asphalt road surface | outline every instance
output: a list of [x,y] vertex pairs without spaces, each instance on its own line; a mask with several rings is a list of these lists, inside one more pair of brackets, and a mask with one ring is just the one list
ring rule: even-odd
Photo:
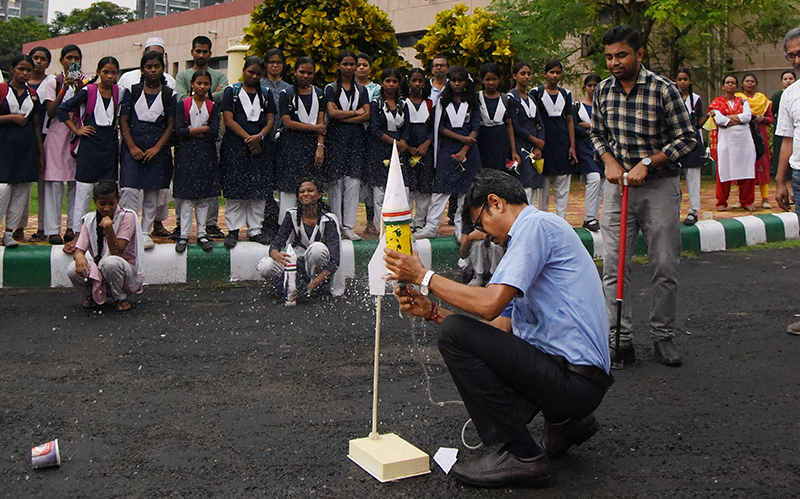
[[[323,299],[289,309],[272,299],[260,284],[208,286],[192,285],[148,287],[131,312],[86,312],[72,290],[0,289],[0,497],[131,498],[201,497],[436,498],[540,497],[544,498],[625,497],[795,498],[800,492],[800,338],[785,333],[786,324],[797,321],[800,248],[704,255],[681,261],[678,347],[685,363],[678,369],[656,363],[645,327],[650,300],[647,267],[635,264],[632,297],[638,331],[634,339],[639,362],[615,374],[617,381],[596,413],[603,426],[600,433],[555,463],[551,488],[538,491],[519,489],[483,490],[460,486],[431,460],[431,474],[382,485],[346,458],[349,440],[366,436],[370,430],[375,307],[363,281],[350,284],[347,297]],[[468,417],[437,349],[435,328],[426,324],[410,325],[391,298],[384,302],[381,346],[379,431],[396,433],[432,456],[439,447],[458,447],[460,457],[470,460],[482,455],[461,445],[461,429]],[[63,466],[44,470],[31,469],[30,448],[58,437]],[[538,416],[530,426],[537,439],[543,422]],[[467,428],[466,441],[477,443],[475,429]]]

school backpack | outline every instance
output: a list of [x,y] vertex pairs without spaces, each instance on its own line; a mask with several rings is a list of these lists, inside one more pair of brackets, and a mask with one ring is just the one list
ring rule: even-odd
[[[184,118],[185,124],[188,128],[190,125],[190,112],[193,99],[190,95],[190,97],[186,97],[183,101]],[[205,101],[206,107],[209,114],[210,115],[213,108],[214,104],[212,100],[207,98]]]
[[[165,84],[162,84],[161,89],[161,94],[162,104],[164,111],[164,116],[167,117],[167,110],[172,99],[173,95],[173,90]],[[143,87],[142,83],[138,83],[131,86],[131,106],[134,106],[143,92]]]
[[[97,93],[98,83],[90,83],[85,86],[87,93],[87,101],[83,115],[79,114],[75,123],[77,128],[81,128],[83,125],[93,113],[97,102]],[[114,106],[114,115],[111,126],[115,127],[116,123],[119,99],[119,88],[116,84],[112,84],[112,98]],[[77,153],[80,145],[80,136],[75,136],[70,143],[70,152],[73,157],[77,157]]]
[[[0,107],[6,99],[10,88],[8,84],[4,82],[0,82]],[[35,90],[30,86],[26,84],[26,85],[31,96],[32,101],[38,101],[38,96]]]

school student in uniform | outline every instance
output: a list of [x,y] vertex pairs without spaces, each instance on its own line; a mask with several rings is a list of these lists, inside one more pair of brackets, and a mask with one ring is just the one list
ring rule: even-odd
[[225,89],[221,108],[226,129],[223,139],[220,154],[220,167],[223,194],[226,199],[225,219],[229,232],[223,243],[231,250],[238,242],[240,229],[247,225],[247,235],[250,240],[262,244],[270,244],[271,236],[262,232],[267,197],[272,198],[272,163],[270,137],[276,110],[271,92],[259,84],[264,71],[263,60],[255,56],[246,58],[243,69],[243,81]]
[[578,170],[585,180],[585,213],[583,227],[594,232],[599,231],[600,224],[597,218],[603,194],[601,182],[605,171],[595,157],[594,149],[589,134],[591,123],[594,89],[601,80],[600,75],[591,74],[585,77],[583,86],[584,96],[581,100],[575,103],[575,130],[576,149],[578,160]]
[[[44,184],[44,200],[39,198],[40,217],[44,222],[44,233],[51,245],[61,244],[74,240],[74,216],[76,158],[69,153],[71,136],[69,128],[58,118],[57,109],[62,103],[71,99],[82,89],[87,78],[80,71],[83,54],[77,45],[70,44],[63,47],[59,61],[62,67],[62,72],[45,83],[42,98],[47,109],[48,132],[44,140],[45,168],[42,176]],[[66,185],[66,201],[67,215],[66,230],[62,239],[61,232],[61,209]],[[73,118],[77,119],[76,111]]]
[[[28,86],[36,92],[40,102],[44,105],[44,90],[48,81],[56,79],[54,75],[48,75],[46,72],[51,62],[52,56],[50,50],[42,46],[37,46],[30,50],[28,54],[33,61],[34,65],[33,71],[28,80]],[[44,232],[44,218],[42,214],[45,208],[44,181],[42,175],[44,171],[40,171],[36,186],[39,203],[39,215],[37,219],[37,230],[31,237],[31,242],[40,242],[46,240]],[[25,206],[25,210],[17,228],[13,233],[15,239],[21,241],[25,239],[24,230],[27,226],[28,222],[31,197],[30,192]],[[46,106],[42,105],[40,108],[39,121],[41,125],[42,140],[45,141],[48,130],[48,124]]]
[[37,181],[39,172],[44,166],[40,118],[41,103],[35,91],[26,84],[33,69],[33,60],[27,54],[20,54],[12,58],[10,66],[11,78],[9,83],[0,83],[0,218],[5,218],[6,228],[3,237],[3,245],[7,248],[19,246],[12,233],[19,226],[33,183]]
[[[86,214],[82,219],[82,228],[75,244],[74,261],[67,269],[68,277],[79,294],[86,298],[82,308],[90,309],[102,306],[107,300],[107,295],[111,295],[116,312],[124,312],[130,310],[132,306],[127,297],[143,292],[144,277],[141,268],[142,248],[143,244],[141,231],[135,212],[119,206],[119,194],[117,184],[114,180],[102,180],[93,186],[93,197],[97,210]],[[91,254],[91,259],[86,258],[85,253]]]
[[560,60],[549,60],[545,66],[546,84],[530,90],[529,94],[538,104],[546,132],[547,138],[543,152],[544,162],[543,172],[544,184],[539,197],[539,210],[547,211],[549,203],[549,194],[550,184],[554,186],[556,214],[564,219],[567,213],[571,176],[575,171],[576,157],[574,130],[572,93],[559,86],[563,70]]
[[696,129],[698,144],[697,148],[681,159],[681,167],[685,176],[690,203],[690,209],[683,223],[688,226],[694,225],[698,220],[697,214],[700,208],[701,170],[705,162],[706,151],[701,130],[707,117],[702,99],[698,94],[694,93],[692,87],[691,72],[689,68],[681,67],[677,71],[676,83],[681,91],[687,109],[692,117],[693,125]]
[[481,128],[478,137],[478,148],[480,153],[482,168],[489,168],[501,171],[507,171],[507,161],[519,163],[520,158],[516,151],[514,131],[512,126],[510,108],[507,95],[500,94],[498,90],[501,74],[499,66],[494,63],[484,63],[480,69],[480,76],[483,90],[478,93],[481,113]]
[[279,94],[279,115],[283,128],[276,150],[276,185],[280,193],[279,220],[281,224],[287,210],[297,206],[296,190],[302,179],[309,177],[320,177],[325,155],[325,105],[322,90],[312,84],[315,72],[315,63],[311,58],[303,56],[297,59],[295,66],[295,83]]
[[[73,229],[77,238],[80,229],[82,217],[88,212],[95,182],[107,179],[116,180],[118,175],[118,142],[116,126],[119,109],[120,91],[115,82],[119,73],[119,64],[115,57],[107,56],[100,59],[97,66],[97,76],[79,91],[76,96],[60,105],[57,112],[59,118],[78,139],[71,143],[70,149],[76,156],[76,191],[73,212]],[[75,253],[74,240],[64,245],[63,251],[69,254]]]
[[368,93],[364,86],[355,81],[356,54],[349,50],[343,50],[338,55],[337,81],[326,85],[324,92],[328,118],[325,165],[331,210],[342,223],[341,233],[343,237],[352,240],[362,239],[353,231],[356,221],[359,196],[360,182],[364,160],[364,145],[367,133],[364,123],[370,119]]
[[406,155],[405,159],[408,163],[408,177],[404,177],[407,185],[411,192],[411,205],[414,211],[412,230],[416,231],[424,226],[431,197],[434,172],[432,140],[433,142],[433,101],[429,98],[430,92],[430,82],[421,68],[415,68],[408,72],[408,77],[402,85],[402,93],[408,114],[408,120],[409,124]]
[[[402,76],[396,68],[386,68],[381,75],[381,89],[378,98],[370,102],[370,136],[368,142],[368,165],[365,177],[373,192],[374,212],[378,217],[382,212],[382,208],[389,168],[394,142],[397,142],[398,153],[404,153],[407,148],[406,142],[408,137],[408,112],[405,104],[399,97],[399,92]],[[408,177],[408,165],[403,163],[401,167],[404,179]],[[409,190],[406,186],[406,192],[407,198]]]
[[541,161],[545,140],[545,129],[536,102],[528,96],[527,91],[532,75],[531,66],[524,62],[518,62],[512,68],[512,76],[515,86],[508,92],[512,126],[515,136],[515,145],[520,161],[514,173],[522,184],[529,204],[533,205],[537,191],[543,187],[543,177],[534,165],[534,161]]
[[205,70],[197,70],[191,79],[192,95],[181,100],[175,107],[175,134],[177,138],[173,184],[173,193],[180,222],[181,232],[175,247],[176,253],[182,253],[186,250],[192,225],[192,214],[193,210],[197,223],[197,241],[203,251],[210,252],[214,247],[206,232],[206,222],[209,208],[219,197],[220,193],[218,161],[215,144],[219,129],[220,115],[219,107],[210,98],[212,82],[210,73]]
[[461,206],[465,195],[475,175],[481,168],[481,160],[477,145],[477,139],[481,124],[480,103],[466,69],[462,66],[455,66],[450,69],[448,82],[437,103],[434,124],[434,151],[436,167],[431,205],[428,211],[425,227],[413,235],[418,239],[435,237],[437,231],[451,194],[458,195],[458,208],[455,215],[455,233],[459,242],[461,237]]
[[120,159],[120,180],[121,193],[120,204],[125,208],[137,210],[140,192],[142,196],[141,224],[144,237],[144,250],[154,248],[154,243],[149,235],[155,218],[161,189],[168,188],[172,178],[173,162],[171,150],[167,145],[173,133],[175,121],[173,91],[169,87],[164,76],[164,62],[162,53],[151,51],[143,56],[140,63],[142,75],[139,83],[132,86],[131,92],[125,92],[120,108],[120,130],[123,141]]

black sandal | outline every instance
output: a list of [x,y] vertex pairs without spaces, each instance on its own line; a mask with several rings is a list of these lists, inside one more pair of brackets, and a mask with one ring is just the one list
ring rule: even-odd
[[204,252],[211,252],[213,249],[213,243],[209,237],[207,236],[200,236],[202,237],[198,238],[198,243]]
[[188,243],[188,239],[184,238],[182,238],[177,241],[175,248],[175,251],[179,254],[181,254],[185,252],[187,248]]

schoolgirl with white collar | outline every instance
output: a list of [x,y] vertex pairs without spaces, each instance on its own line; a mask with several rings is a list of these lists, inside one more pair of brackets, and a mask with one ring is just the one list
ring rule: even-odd
[[211,100],[212,84],[211,74],[206,70],[196,70],[192,76],[190,96],[186,97],[175,106],[175,131],[177,142],[175,149],[175,166],[173,184],[173,193],[176,205],[176,212],[179,217],[180,236],[175,247],[176,253],[182,253],[186,250],[191,229],[193,210],[197,223],[197,241],[203,251],[210,252],[213,248],[212,242],[205,231],[209,208],[216,202],[220,195],[219,170],[215,143],[219,132],[220,114],[219,107]]
[[225,220],[229,232],[223,242],[229,250],[236,246],[240,229],[246,226],[249,240],[268,245],[272,237],[262,232],[268,198],[273,199],[273,152],[271,135],[276,111],[274,100],[270,91],[261,85],[260,80],[264,73],[264,63],[259,57],[251,56],[246,59],[243,68],[243,81],[225,88],[221,109],[226,129],[220,151],[220,167],[223,194],[226,199]]
[[544,184],[540,191],[538,208],[542,211],[548,211],[550,184],[554,186],[556,214],[562,218],[566,218],[570,189],[571,175],[577,172],[577,159],[575,141],[573,111],[573,101],[571,92],[559,86],[563,70],[561,62],[554,59],[548,61],[544,67],[546,83],[531,90],[529,94],[538,104],[538,109],[541,114],[547,136],[543,152],[544,164],[543,168]]
[[325,175],[327,181],[331,210],[342,223],[342,234],[344,238],[356,241],[362,238],[353,231],[356,223],[361,178],[363,173],[365,141],[367,136],[366,125],[370,118],[369,96],[365,87],[356,81],[354,76],[357,60],[356,54],[349,50],[342,50],[337,57],[338,65],[336,81],[327,85],[324,91],[328,123],[326,140]]
[[[391,157],[393,144],[396,140],[398,152],[402,154],[407,150],[408,131],[409,127],[408,110],[404,101],[399,98],[400,85],[403,79],[399,71],[394,68],[386,68],[381,75],[381,87],[378,98],[370,102],[370,135],[368,141],[368,162],[365,177],[373,192],[374,209],[377,214],[381,213],[389,169],[388,161]],[[401,166],[404,179],[408,178],[409,165],[405,161]],[[410,190],[406,185],[406,196]]]
[[433,101],[429,98],[431,85],[424,72],[421,68],[413,68],[409,73],[401,88],[408,114],[409,126],[405,159],[408,163],[408,177],[404,176],[407,186],[411,192],[411,201],[410,205],[413,209],[413,221],[412,230],[416,231],[424,227],[431,198],[434,170],[432,141],[433,143]]
[[287,210],[297,206],[296,188],[303,179],[309,177],[321,177],[325,154],[325,104],[322,90],[312,84],[315,73],[315,64],[312,58],[303,56],[298,58],[295,64],[295,77],[293,86],[283,90],[278,97],[278,110],[283,129],[277,146],[276,161],[276,186],[280,193],[279,221],[282,222]]
[[[76,158],[69,154],[71,135],[69,128],[58,118],[57,109],[62,103],[71,100],[82,88],[88,78],[80,72],[82,53],[78,46],[70,44],[62,48],[59,61],[62,67],[62,72],[44,83],[42,99],[47,109],[48,133],[44,139],[45,169],[42,176],[44,184],[44,203],[39,199],[40,215],[44,222],[44,233],[52,244],[68,243],[75,238],[74,232],[79,229],[80,220],[74,220]],[[61,238],[61,209],[66,184],[67,224],[65,234]]]
[[29,87],[27,82],[34,66],[32,58],[25,54],[20,54],[12,58],[10,68],[12,76],[9,83],[0,83],[0,162],[0,223],[5,217],[6,227],[3,237],[3,243],[6,248],[16,247],[20,244],[13,238],[12,233],[19,225],[25,210],[33,183],[37,181],[39,172],[44,166],[40,116],[41,104],[35,90]]
[[169,188],[173,170],[173,160],[171,150],[168,144],[174,129],[174,93],[164,77],[164,60],[161,52],[151,51],[143,55],[140,62],[141,76],[139,83],[132,86],[130,92],[125,92],[120,105],[120,129],[123,141],[120,162],[121,206],[134,210],[138,209],[139,196],[142,195],[141,227],[144,234],[144,249],[151,249],[155,246],[149,235],[155,219],[161,189]]
[[455,216],[455,233],[459,242],[461,237],[461,207],[466,193],[475,175],[481,168],[481,159],[477,144],[477,139],[481,125],[480,103],[472,81],[466,69],[462,66],[455,66],[450,69],[448,82],[435,105],[434,132],[434,162],[436,166],[431,204],[427,214],[425,227],[413,235],[418,239],[435,237],[451,194],[457,194],[459,201]]
[[[76,186],[73,216],[74,230],[77,236],[83,216],[88,212],[95,183],[101,180],[109,179],[116,180],[118,176],[118,155],[117,118],[119,111],[120,89],[115,83],[119,73],[119,62],[113,56],[107,56],[100,59],[97,66],[97,75],[73,97],[59,106],[57,112],[60,121],[66,125],[75,137],[70,146],[70,151],[76,158]],[[74,240],[64,246],[63,251],[70,254],[74,252]]]
[[512,76],[515,86],[508,93],[512,126],[515,136],[515,144],[520,161],[515,173],[525,189],[528,204],[534,205],[536,192],[543,186],[543,178],[540,171],[535,167],[534,162],[541,160],[545,141],[545,129],[536,102],[527,95],[527,88],[531,82],[532,72],[530,65],[522,61],[515,64],[512,68]]
[[520,159],[516,151],[514,131],[512,126],[509,99],[507,95],[498,92],[501,74],[499,66],[494,63],[484,63],[480,69],[480,74],[483,90],[478,93],[481,108],[481,128],[478,137],[478,147],[481,157],[482,168],[489,168],[501,171],[508,171],[507,162],[510,160],[518,166]]

